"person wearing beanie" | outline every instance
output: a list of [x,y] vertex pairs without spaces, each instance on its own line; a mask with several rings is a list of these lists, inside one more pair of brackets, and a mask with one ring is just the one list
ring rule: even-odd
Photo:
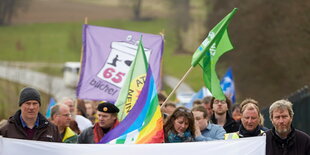
[[38,105],[42,106],[41,105],[41,101],[40,94],[36,89],[28,87],[27,87],[23,89],[22,89],[20,93],[19,102],[19,106],[20,106],[24,103],[28,101],[33,100],[38,102]]
[[0,133],[3,137],[12,138],[43,141],[56,142],[61,142],[61,138],[59,134],[56,126],[51,123],[39,112],[41,105],[41,99],[40,94],[35,88],[25,87],[20,92],[18,104],[20,108],[14,115],[10,117],[6,125],[0,129]]
[[101,102],[98,106],[97,108],[98,122],[94,124],[94,126],[86,129],[79,135],[78,142],[79,143],[89,144],[94,143],[99,143],[100,141],[104,136],[106,134],[112,129],[116,127],[119,123],[117,116],[117,114],[119,111],[119,110],[114,104],[107,102]]

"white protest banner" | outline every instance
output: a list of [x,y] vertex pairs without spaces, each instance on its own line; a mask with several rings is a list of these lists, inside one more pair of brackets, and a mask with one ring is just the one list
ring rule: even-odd
[[265,155],[266,136],[262,136],[249,138],[245,138],[230,140],[223,140],[204,142],[173,143],[155,144],[70,144],[60,143],[44,142],[24,140],[7,138],[0,137],[0,155],[23,155],[27,154],[36,155],[92,155],[100,154],[113,155],[169,155],[173,154],[182,155],[194,154],[215,155]]

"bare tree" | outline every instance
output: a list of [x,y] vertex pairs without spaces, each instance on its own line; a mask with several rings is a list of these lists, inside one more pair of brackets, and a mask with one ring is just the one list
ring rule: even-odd
[[134,20],[140,20],[141,18],[141,12],[142,0],[132,0],[133,10]]
[[185,40],[185,36],[183,35],[182,34],[188,30],[190,23],[191,18],[190,15],[190,0],[169,0],[172,12],[171,13],[171,18],[170,23],[174,32],[176,40],[176,52],[184,52],[185,50],[183,44]]
[[310,66],[310,56],[309,52],[310,46],[309,42],[310,38],[310,1],[296,0],[271,1],[267,0],[248,1],[228,0],[209,0],[212,8],[208,15],[208,28],[212,27],[223,17],[235,7],[239,8],[229,27],[229,31],[235,50],[224,55],[221,62],[224,62],[233,67],[237,91],[240,99],[251,97],[261,100],[262,106],[266,106],[274,101],[287,95],[301,87],[309,83],[310,71],[306,66]]
[[0,0],[0,25],[10,24],[12,17],[17,14],[19,10],[24,10],[26,9],[28,5],[31,0]]

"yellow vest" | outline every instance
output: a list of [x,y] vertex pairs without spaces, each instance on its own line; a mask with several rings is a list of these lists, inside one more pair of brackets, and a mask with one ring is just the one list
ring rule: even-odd
[[[239,130],[238,132],[228,133],[224,135],[224,139],[226,140],[231,139],[239,139],[240,138],[239,135]],[[260,133],[262,134],[265,132],[262,130],[260,130]]]
[[67,139],[71,137],[76,136],[76,133],[75,132],[70,129],[72,128],[66,127],[66,130],[63,138],[62,141],[63,142]]
[[224,135],[224,139],[226,140],[231,139],[239,139],[240,137],[239,136],[239,132],[235,132],[231,133],[228,133]]

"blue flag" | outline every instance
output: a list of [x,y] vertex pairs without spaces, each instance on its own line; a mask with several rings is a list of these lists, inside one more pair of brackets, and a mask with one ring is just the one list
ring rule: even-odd
[[231,100],[234,105],[236,101],[235,94],[235,87],[232,73],[232,69],[230,68],[229,68],[226,73],[224,77],[222,78],[221,83],[222,84],[220,84],[223,91],[226,96]]
[[194,101],[200,99],[201,101],[204,97],[208,96],[212,96],[211,92],[205,87],[203,87],[195,94],[194,94],[189,103],[186,104],[185,107],[191,109],[193,105],[193,103]]
[[52,97],[51,96],[49,104],[47,108],[46,115],[45,114],[46,118],[50,118],[51,116],[51,110],[52,106],[56,105],[57,104],[54,98]]

